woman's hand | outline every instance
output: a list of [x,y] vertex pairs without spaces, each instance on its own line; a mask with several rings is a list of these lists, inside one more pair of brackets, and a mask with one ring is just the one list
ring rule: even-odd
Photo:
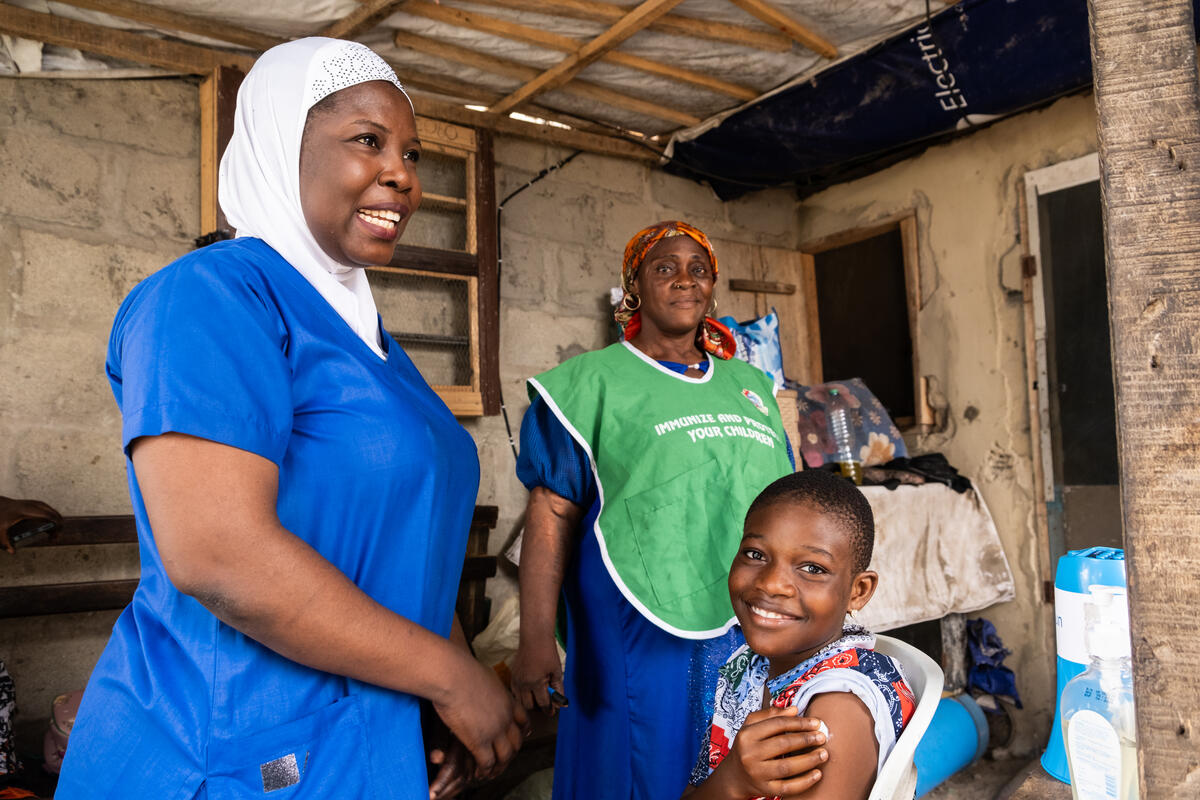
[[544,487],[536,487],[531,491],[527,506],[519,574],[520,586],[520,629],[518,650],[510,667],[512,692],[526,709],[537,707],[553,712],[546,686],[550,686],[563,695],[562,668],[555,642],[555,623],[561,587],[583,509],[578,505]]
[[54,509],[45,503],[40,501],[27,499],[21,500],[4,497],[0,497],[0,546],[11,554],[16,552],[8,537],[8,529],[18,522],[28,519],[41,519],[59,524],[62,522],[62,516]]
[[455,686],[440,699],[433,699],[433,706],[437,714],[475,760],[475,778],[490,778],[499,774],[520,748],[527,723],[526,714],[502,686],[494,671],[485,667],[468,655],[464,655],[464,674],[456,677]]
[[550,699],[546,686],[552,686],[559,694],[564,696],[562,664],[560,660],[554,637],[542,637],[535,643],[522,640],[510,666],[512,693],[525,709],[539,708],[553,714],[557,707]]
[[248,451],[181,434],[171,433],[135,440],[130,453],[166,575],[180,592],[196,598],[219,619],[292,661],[427,699],[476,761],[478,775],[492,776],[513,756],[520,744],[525,717],[493,671],[473,659],[457,632],[453,642],[389,610],[372,599],[309,545],[282,527],[276,513],[278,470],[273,463]]
[[772,708],[751,713],[734,740],[732,749],[705,783],[688,796],[692,798],[728,798],[732,800],[743,800],[748,797],[793,797],[813,787],[823,777],[819,768],[829,756],[824,746],[827,737],[818,730],[821,720],[799,716],[794,706],[782,709]]

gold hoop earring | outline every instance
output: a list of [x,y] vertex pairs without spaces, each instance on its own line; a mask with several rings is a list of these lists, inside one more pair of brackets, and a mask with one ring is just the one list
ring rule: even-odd
[[715,295],[711,300],[709,309],[706,313],[706,316],[711,317],[715,317],[717,310],[717,301]]
[[629,312],[635,312],[640,308],[641,302],[640,296],[635,294],[627,293],[623,297],[621,303],[622,308]]

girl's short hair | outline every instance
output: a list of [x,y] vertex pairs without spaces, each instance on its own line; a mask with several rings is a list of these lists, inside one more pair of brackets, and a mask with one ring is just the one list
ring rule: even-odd
[[806,505],[836,519],[845,531],[850,541],[855,573],[866,570],[870,564],[874,541],[874,519],[872,510],[866,498],[853,482],[827,469],[807,469],[781,477],[763,489],[751,504],[747,512],[747,518],[757,511],[776,504]]

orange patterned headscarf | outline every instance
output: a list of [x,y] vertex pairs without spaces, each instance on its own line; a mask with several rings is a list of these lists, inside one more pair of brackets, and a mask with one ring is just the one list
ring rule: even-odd
[[[623,339],[632,340],[641,329],[640,303],[637,299],[635,283],[640,266],[653,247],[665,239],[677,236],[688,236],[704,248],[710,259],[714,280],[718,274],[718,264],[716,255],[706,235],[697,228],[681,221],[662,221],[642,230],[631,238],[625,248],[621,279],[624,295],[614,314],[614,318],[623,328]],[[736,351],[736,343],[730,330],[715,319],[706,316],[701,323],[697,335],[698,344],[707,352],[722,359],[730,359]]]

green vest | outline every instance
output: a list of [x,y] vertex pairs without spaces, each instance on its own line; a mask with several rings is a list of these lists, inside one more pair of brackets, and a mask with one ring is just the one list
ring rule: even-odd
[[741,537],[746,510],[761,488],[792,469],[771,380],[761,371],[739,360],[712,360],[704,378],[688,378],[665,368],[626,342],[576,357],[528,381],[531,400],[538,393],[590,458],[601,502],[595,530],[606,567],[620,591],[649,621],[675,636],[696,639],[710,638],[726,631],[734,621],[726,580]]

